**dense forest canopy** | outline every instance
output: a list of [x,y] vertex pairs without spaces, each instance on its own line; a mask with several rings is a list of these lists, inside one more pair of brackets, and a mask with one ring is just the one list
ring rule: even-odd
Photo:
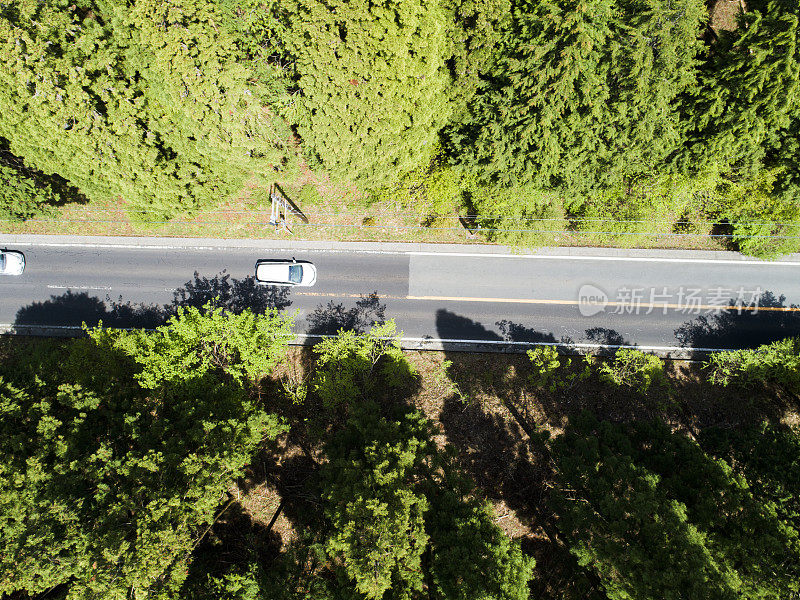
[[[498,377],[461,352],[431,369],[431,359],[402,352],[394,322],[374,323],[368,331],[345,330],[291,357],[292,318],[276,311],[230,310],[209,302],[201,308],[178,306],[164,325],[149,331],[95,328],[78,340],[0,340],[0,594],[4,600],[107,598],[218,600],[526,600],[533,597],[606,600],[787,599],[800,590],[800,429],[782,422],[797,418],[799,339],[788,339],[754,349],[719,353],[692,373],[675,376],[660,358],[628,348],[608,360],[560,357],[555,347],[539,346],[508,369],[508,357],[490,359]],[[280,516],[284,538],[271,530]]]
[[[658,205],[657,216],[674,220],[697,206],[706,219],[732,223],[734,239],[748,252],[767,255],[796,249],[800,212],[800,179],[796,162],[800,116],[800,59],[798,47],[798,4],[789,0],[752,0],[732,27],[712,29],[704,0],[439,0],[338,2],[250,0],[50,0],[35,3],[13,0],[0,3],[0,136],[7,170],[23,164],[28,172],[4,175],[0,182],[15,198],[3,212],[16,220],[80,195],[94,202],[118,198],[142,218],[167,218],[213,206],[237,193],[250,178],[266,181],[293,176],[301,159],[338,182],[352,184],[373,198],[421,171],[426,185],[446,174],[453,184],[436,210],[465,210],[479,214],[613,218],[621,210],[634,218],[643,202]],[[66,197],[41,184],[25,184],[34,170],[40,179],[56,175],[75,191]],[[419,204],[418,192],[403,200]]]

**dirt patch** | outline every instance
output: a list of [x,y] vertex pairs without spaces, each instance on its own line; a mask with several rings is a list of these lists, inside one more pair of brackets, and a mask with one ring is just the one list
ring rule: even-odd
[[734,31],[738,26],[739,15],[746,12],[746,3],[742,0],[716,0],[713,4],[710,10],[710,24],[713,30],[717,33],[721,31]]

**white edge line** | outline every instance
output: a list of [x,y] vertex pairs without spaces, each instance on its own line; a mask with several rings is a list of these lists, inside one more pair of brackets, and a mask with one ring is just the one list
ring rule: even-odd
[[[441,344],[454,343],[484,345],[511,346],[555,346],[567,348],[606,349],[636,349],[644,351],[656,351],[715,352],[728,351],[732,349],[667,346],[650,346],[580,343],[548,342],[530,342],[495,340],[455,339],[447,339],[416,337],[401,337],[400,342],[412,342],[424,344]],[[71,330],[78,331],[82,330],[81,326],[58,325],[19,325],[8,323],[0,323],[0,332],[12,332],[16,329],[50,329],[67,331]],[[295,339],[321,339],[337,337],[330,334],[306,334],[300,333],[295,335]],[[120,328],[127,330],[136,330],[142,328]]]
[[686,263],[715,264],[773,266],[800,266],[800,262],[747,260],[718,259],[682,258],[652,257],[589,256],[575,255],[539,255],[527,254],[523,255],[511,254],[465,253],[407,252],[413,256],[448,256],[494,258],[510,258],[560,260],[610,261],[651,262]]
[[[557,260],[598,261],[687,263],[756,266],[800,266],[799,261],[775,261],[685,258],[604,256],[521,254],[511,254],[455,252],[440,252],[385,250],[332,249],[316,248],[290,248],[263,248],[264,252],[314,252],[327,253],[397,255],[418,256],[529,259]],[[220,244],[199,246],[185,245],[112,244],[90,243],[66,243],[17,242],[13,245],[22,246],[125,249],[148,250],[207,250],[230,249],[249,251],[263,250],[255,246],[251,247]]]
[[[456,339],[447,339],[416,337],[401,337],[400,342],[412,342],[436,344],[458,343],[482,345],[480,344],[504,346],[508,345],[517,346],[555,346],[567,348],[606,349],[635,349],[647,351],[692,351],[713,352],[727,351],[731,349],[721,349],[673,346],[655,346],[577,343],[551,342],[531,342],[496,340]],[[337,336],[328,334],[296,334],[294,337],[304,339],[329,338]]]

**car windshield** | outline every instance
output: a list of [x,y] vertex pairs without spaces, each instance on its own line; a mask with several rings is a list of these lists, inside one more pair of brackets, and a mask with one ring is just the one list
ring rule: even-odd
[[289,268],[289,282],[297,284],[301,283],[302,279],[302,265],[291,265]]
[[4,270],[5,268],[6,261],[6,257],[4,253],[0,253],[0,271]]

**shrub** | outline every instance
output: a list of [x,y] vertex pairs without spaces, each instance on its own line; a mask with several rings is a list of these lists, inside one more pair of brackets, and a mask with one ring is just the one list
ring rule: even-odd
[[759,387],[767,383],[774,383],[793,393],[800,393],[800,338],[787,338],[755,349],[726,351],[713,354],[706,366],[710,369],[709,381],[722,386],[737,385],[744,387]]
[[306,206],[318,204],[322,202],[322,198],[315,186],[306,183],[301,189],[297,197],[297,203],[302,211]]
[[621,349],[616,352],[613,360],[601,363],[598,370],[601,380],[611,385],[628,387],[634,389],[638,392],[644,394],[652,387],[666,387],[668,384],[664,370],[664,363],[659,357],[633,349]]
[[589,356],[586,357],[586,363],[583,369],[577,372],[571,370],[572,358],[560,358],[556,346],[540,346],[527,351],[527,355],[533,365],[533,372],[529,375],[528,380],[534,387],[545,389],[553,392],[570,385],[577,381],[582,381],[590,375]]

